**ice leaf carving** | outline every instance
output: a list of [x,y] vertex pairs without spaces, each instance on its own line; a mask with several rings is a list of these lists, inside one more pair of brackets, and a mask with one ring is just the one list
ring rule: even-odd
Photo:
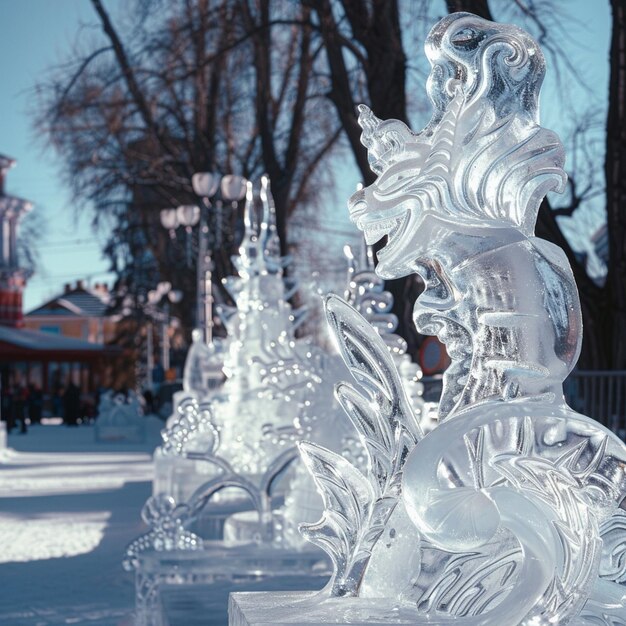
[[393,475],[394,435],[390,424],[386,419],[381,419],[374,405],[365,398],[353,387],[347,383],[339,383],[336,387],[335,393],[338,400],[359,432],[361,440],[367,450],[371,471],[375,477],[377,490],[379,494],[385,491],[388,479]]
[[[419,585],[405,593],[405,599],[416,603],[421,613],[435,613],[439,612],[456,616],[467,616],[480,615],[486,607],[496,605],[511,589],[515,585],[519,554],[519,548],[510,538],[501,550],[489,550],[482,552],[470,552],[457,554],[440,550],[425,543],[423,554],[423,572],[431,573],[417,581]],[[503,540],[499,536],[498,545]]]
[[159,494],[148,499],[143,508],[141,514],[144,521],[151,529],[136,539],[127,546],[124,559],[122,565],[126,571],[133,571],[138,567],[141,554],[150,550],[161,551],[182,550],[202,550],[203,543],[200,537],[186,529],[185,524],[189,518],[189,508],[185,504],[177,505],[173,497],[163,494]]
[[391,355],[383,339],[373,331],[372,326],[353,308],[338,296],[331,294],[325,299],[325,310],[329,326],[337,341],[342,357],[354,378],[365,391],[369,393],[382,414],[387,416],[392,425],[399,424],[403,426],[413,443],[423,438],[423,432],[413,413]]
[[317,523],[300,525],[300,531],[307,539],[327,552],[334,563],[333,595],[354,595],[348,592],[355,585],[354,574],[361,569],[355,567],[361,541],[367,529],[367,522],[371,516],[375,497],[374,491],[368,479],[347,460],[341,456],[312,443],[302,442],[299,446],[302,458],[313,478],[323,499],[325,510],[322,519]]
[[602,554],[602,559],[600,567],[600,577],[619,583],[626,583],[626,513],[619,509],[615,514],[601,525],[600,532],[603,541]]
[[581,588],[589,590],[593,582],[593,573],[599,567],[602,543],[599,534],[596,516],[587,493],[584,488],[590,476],[594,476],[606,449],[606,441],[602,442],[586,468],[576,468],[575,463],[588,443],[586,442],[565,453],[554,462],[537,456],[501,455],[494,459],[493,465],[509,482],[529,499],[544,503],[551,513],[549,517],[563,549],[563,565],[561,570],[555,569],[552,583],[544,593],[542,603],[551,614],[563,616],[577,614],[586,602],[587,593],[580,593]]
[[366,477],[344,458],[312,444],[301,444],[300,448],[305,464],[313,476],[325,504],[325,515],[319,523],[302,526],[301,531],[306,538],[328,552],[335,566],[335,574],[330,585],[333,596],[357,595],[373,549],[398,501],[403,465],[408,453],[423,436],[422,432],[405,394],[404,388],[388,348],[384,341],[358,312],[337,296],[331,295],[325,301],[328,322],[338,344],[343,358],[359,385],[359,389],[342,382],[336,388],[336,396],[357,429],[369,459],[368,473]]
[[161,434],[163,440],[162,451],[165,455],[184,456],[188,454],[189,450],[194,447],[194,442],[199,442],[205,455],[212,456],[218,448],[220,443],[218,431],[213,422],[213,412],[210,404],[206,402],[199,404],[195,399],[191,398],[184,401],[178,409],[179,417],[171,427],[163,430]]

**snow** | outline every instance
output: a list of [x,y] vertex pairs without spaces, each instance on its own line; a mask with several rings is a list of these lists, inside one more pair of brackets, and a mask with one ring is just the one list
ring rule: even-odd
[[0,451],[0,624],[10,626],[55,626],[60,625],[131,626],[134,601],[134,581],[132,575],[121,570],[121,561],[125,546],[145,530],[139,511],[150,494],[153,474],[151,453],[159,442],[158,433],[164,424],[155,417],[146,417],[148,436],[143,444],[95,443],[94,426],[68,427],[56,424],[31,426],[26,435],[9,434],[7,450]]
[[[134,578],[120,567],[125,546],[147,530],[139,517],[142,506],[151,494],[153,474],[152,451],[160,443],[159,432],[164,423],[155,417],[146,417],[147,434],[145,443],[97,443],[93,426],[66,427],[57,420],[47,420],[48,425],[32,425],[24,436],[15,432],[8,436],[8,450],[0,450],[0,626],[133,626]],[[228,594],[233,591],[296,589],[320,589],[326,581],[323,577],[288,576],[256,581],[217,581],[211,586],[177,586],[163,589],[162,601],[172,626],[226,626]]]

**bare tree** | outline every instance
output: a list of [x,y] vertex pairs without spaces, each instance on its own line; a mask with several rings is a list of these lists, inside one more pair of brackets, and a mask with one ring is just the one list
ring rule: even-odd
[[[41,110],[37,123],[64,160],[66,175],[78,201],[94,204],[96,221],[105,215],[114,218],[113,237],[107,249],[114,268],[130,288],[146,292],[157,276],[177,283],[187,295],[180,313],[188,327],[195,293],[194,267],[181,274],[174,243],[185,244],[185,232],[172,239],[159,225],[159,209],[195,201],[189,179],[196,170],[240,174],[254,180],[267,171],[273,183],[279,232],[286,244],[287,218],[299,206],[314,199],[311,188],[340,132],[323,99],[316,98],[320,86],[312,69],[320,50],[313,47],[307,8],[289,1],[211,0],[186,0],[169,5],[162,2],[157,13],[145,2],[135,2],[131,28],[119,29],[100,0],[91,0],[104,35],[96,44],[56,71],[48,82],[39,86]],[[236,246],[237,211],[228,214],[222,240],[216,243],[216,282],[230,271],[230,256]]]
[[[495,3],[484,0],[411,1],[405,0],[183,0],[172,4],[158,0],[136,0],[134,27],[123,30],[116,28],[101,0],[91,0],[105,37],[62,69],[40,90],[45,107],[39,121],[67,165],[67,174],[78,197],[94,202],[100,215],[112,215],[116,223],[115,238],[108,250],[121,276],[156,275],[168,278],[177,253],[155,217],[161,207],[192,200],[189,179],[194,170],[216,170],[255,177],[266,170],[273,181],[280,231],[286,243],[287,216],[313,200],[316,178],[330,171],[331,153],[339,137],[351,153],[364,183],[374,180],[361,142],[356,105],[364,101],[381,118],[407,119],[429,107],[421,89],[414,98],[411,81],[426,74],[416,43],[443,12],[465,10],[487,18],[519,22],[537,37],[563,83],[578,73],[559,42],[569,34],[562,20],[568,9],[552,1]],[[580,367],[625,367],[626,347],[621,336],[626,301],[623,240],[621,151],[623,128],[624,19],[622,3],[613,0],[614,34],[611,60],[612,74],[606,156],[608,219],[610,228],[611,266],[605,287],[593,280],[565,235],[564,221],[600,192],[598,177],[586,175],[593,160],[586,152],[586,118],[572,130],[574,159],[567,198],[556,207],[542,203],[536,233],[562,247],[570,260],[580,292],[586,330]],[[403,333],[414,351],[417,338],[412,336],[411,307],[419,286],[404,280],[391,282]],[[226,238],[218,256],[218,277],[228,273],[237,220],[233,212],[226,224]],[[193,293],[192,278],[184,289]]]

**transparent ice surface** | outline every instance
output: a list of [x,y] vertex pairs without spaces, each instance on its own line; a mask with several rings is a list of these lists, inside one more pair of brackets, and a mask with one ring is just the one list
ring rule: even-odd
[[[184,375],[184,391],[176,394],[173,416],[169,419],[166,434],[175,432],[182,445],[176,455],[160,453],[168,448],[169,442],[155,457],[158,481],[157,491],[186,499],[215,472],[205,463],[190,460],[190,454],[202,453],[206,433],[200,428],[187,428],[189,402],[210,403],[211,425],[219,434],[220,456],[226,460],[234,472],[244,475],[260,477],[275,457],[294,444],[298,429],[294,423],[302,412],[303,404],[319,381],[317,370],[319,360],[308,343],[295,338],[295,330],[304,316],[305,311],[293,310],[288,301],[298,284],[282,275],[288,259],[281,257],[269,180],[265,176],[260,183],[260,212],[251,182],[247,184],[244,233],[237,256],[232,259],[238,274],[225,280],[225,286],[235,302],[235,307],[222,306],[219,311],[228,333],[225,340],[206,346],[200,329],[194,330],[193,343],[188,353]],[[221,386],[215,384],[223,370],[227,377]]]
[[352,306],[334,295],[325,301],[328,321],[356,383],[339,383],[336,394],[359,433],[369,461],[365,471],[337,453],[309,442],[300,445],[301,454],[325,502],[322,520],[301,527],[305,536],[330,554],[335,573],[324,593],[316,596],[275,594],[259,600],[233,597],[233,624],[397,623],[484,626],[625,625],[626,617],[626,523],[622,506],[626,496],[626,445],[609,430],[565,405],[561,386],[579,356],[582,327],[578,294],[569,265],[561,249],[533,235],[538,206],[547,192],[564,188],[564,150],[557,136],[539,125],[538,97],[546,66],[539,45],[520,28],[486,21],[467,13],[456,13],[438,21],[427,38],[426,51],[432,68],[426,87],[435,112],[424,130],[416,134],[398,120],[382,121],[361,106],[362,138],[378,180],[349,199],[350,215],[370,245],[387,236],[376,271],[384,279],[417,272],[427,285],[415,305],[414,320],[419,332],[439,336],[453,360],[446,374],[437,427],[425,434],[412,410],[400,376],[384,340]]
[[[392,294],[385,289],[384,281],[374,273],[373,251],[365,244],[358,255],[348,246],[344,250],[349,263],[345,298],[373,326],[384,342],[393,361],[399,369],[402,385],[407,393],[408,403],[416,419],[422,424],[431,424],[429,409],[422,397],[421,369],[406,353],[406,341],[396,334],[397,318],[391,311],[394,302]],[[349,371],[338,353],[324,358],[324,366],[319,368],[320,382],[299,420],[303,427],[300,437],[340,455],[360,470],[365,470],[367,463],[366,451],[354,427],[341,408],[340,399],[332,394],[334,382],[349,377]],[[316,521],[322,514],[325,507],[305,465],[295,466],[295,475],[285,496],[285,506],[283,510],[285,541],[296,548],[307,544],[297,529],[300,523]]]

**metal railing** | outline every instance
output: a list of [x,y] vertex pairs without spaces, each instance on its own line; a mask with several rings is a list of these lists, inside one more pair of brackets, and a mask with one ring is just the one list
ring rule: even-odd
[[626,370],[583,370],[572,372],[564,383],[564,392],[567,403],[578,412],[591,417],[603,424],[624,439],[626,435]]

